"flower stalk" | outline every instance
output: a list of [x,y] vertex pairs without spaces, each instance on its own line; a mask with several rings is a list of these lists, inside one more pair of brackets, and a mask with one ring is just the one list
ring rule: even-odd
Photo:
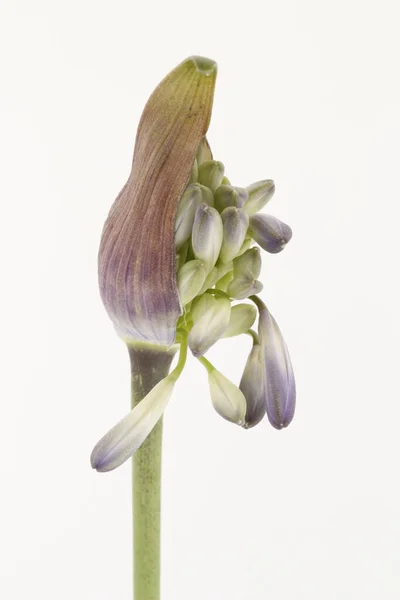
[[[161,475],[163,422],[161,418],[145,441],[133,456],[132,489],[133,531],[134,595],[135,600],[160,600],[160,526],[161,504]],[[154,386],[167,376],[174,356],[176,352],[176,346],[171,350],[157,350],[156,346],[147,348],[143,345],[128,346],[131,363],[131,395],[133,408],[149,393]]]

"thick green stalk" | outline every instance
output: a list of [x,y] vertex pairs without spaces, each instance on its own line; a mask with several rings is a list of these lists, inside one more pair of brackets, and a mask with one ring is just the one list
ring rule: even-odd
[[[162,418],[133,457],[133,541],[134,577],[134,600],[160,600],[160,532],[161,486],[162,430]],[[174,356],[178,346],[173,347],[169,350],[154,346],[138,344],[134,346],[128,346],[131,362],[131,374],[132,408],[138,404],[157,383],[167,376]]]

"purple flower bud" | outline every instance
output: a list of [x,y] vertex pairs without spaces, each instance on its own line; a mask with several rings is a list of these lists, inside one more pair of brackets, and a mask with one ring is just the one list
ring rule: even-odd
[[250,222],[249,233],[254,240],[265,250],[270,253],[279,253],[291,239],[292,235],[292,231],[289,226],[272,215],[262,214],[257,214],[250,217]]
[[259,317],[258,332],[260,349],[260,356],[263,367],[262,372],[262,387],[265,394],[266,410],[269,421],[277,430],[287,427],[292,420],[294,415],[296,399],[296,390],[293,370],[288,350],[277,323],[263,302],[258,298],[254,298],[259,310]]
[[231,261],[236,257],[242,246],[246,235],[249,222],[249,218],[247,214],[244,210],[233,207],[228,207],[221,212],[221,217],[223,224],[223,240],[220,255],[220,260],[225,263]]

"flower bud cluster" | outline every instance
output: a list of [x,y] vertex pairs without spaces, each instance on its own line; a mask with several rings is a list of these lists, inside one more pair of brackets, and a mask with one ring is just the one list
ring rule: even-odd
[[[178,206],[175,223],[175,242],[177,257],[177,280],[180,299],[185,313],[181,319],[193,322],[193,330],[189,339],[190,348],[195,355],[202,355],[219,337],[228,335],[222,329],[222,323],[228,323],[229,319],[227,304],[218,300],[217,290],[229,299],[229,308],[232,301],[246,299],[260,292],[264,285],[258,280],[261,270],[261,256],[260,247],[271,253],[280,252],[293,235],[289,226],[270,215],[257,214],[272,198],[275,188],[272,180],[259,181],[245,188],[233,186],[226,177],[224,166],[221,162],[213,160],[210,148],[205,138],[200,145],[192,170],[189,183],[182,196]],[[214,290],[217,295],[212,306],[209,301],[199,305],[194,301],[201,298],[208,291],[208,297]],[[235,331],[239,328],[231,324],[229,331]],[[212,328],[213,322],[218,323],[217,331]],[[196,307],[203,306],[201,315]],[[204,331],[200,336],[200,331],[206,327]]]

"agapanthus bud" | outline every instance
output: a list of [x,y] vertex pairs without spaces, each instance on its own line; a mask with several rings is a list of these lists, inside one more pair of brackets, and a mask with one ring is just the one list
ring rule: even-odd
[[269,201],[272,197],[275,191],[275,183],[271,180],[263,180],[250,185],[246,188],[248,192],[248,199],[245,205],[245,209],[248,214],[252,215],[256,213],[262,209]]
[[259,248],[254,247],[249,249],[241,255],[234,260],[233,264],[235,277],[244,276],[254,279],[257,279],[260,275],[262,263],[261,258],[261,254]]
[[216,282],[215,287],[217,289],[224,292],[226,294],[230,283],[233,279],[233,270],[230,270],[222,277]]
[[207,139],[204,137],[201,141],[198,147],[196,156],[198,165],[202,164],[203,162],[210,161],[213,159],[212,152]]
[[203,285],[206,277],[206,270],[202,261],[198,259],[195,259],[184,264],[178,272],[177,280],[180,299],[183,307],[184,306],[196,297]]
[[201,202],[205,203],[209,206],[214,207],[214,195],[210,188],[200,184],[198,184],[198,186],[200,190],[202,195],[201,200]]
[[141,445],[157,423],[163,413],[172,393],[176,379],[169,376],[162,380],[116,425],[97,443],[91,455],[91,466],[99,472],[111,471],[127,460]]
[[270,253],[279,253],[291,239],[292,235],[292,231],[289,226],[272,215],[264,214],[258,214],[250,217],[250,222],[249,233],[252,237],[262,248]]
[[189,347],[194,356],[198,357],[203,355],[223,334],[228,326],[231,307],[229,299],[226,297],[213,298],[214,302],[210,301],[208,307],[198,320],[195,321],[188,338]]
[[261,271],[261,259],[260,250],[257,248],[251,248],[242,255],[236,258],[233,262],[233,267],[234,277],[227,289],[227,292],[230,297],[240,300],[244,299],[250,296],[255,295],[261,292],[263,288],[262,283],[257,279]]
[[214,296],[208,293],[203,293],[195,298],[191,306],[190,313],[193,321],[195,322],[199,321],[204,314],[210,309],[213,309],[215,305],[215,300]]
[[258,333],[262,359],[266,406],[267,415],[270,422],[275,428],[280,429],[288,426],[294,415],[296,399],[296,392],[294,374],[288,350],[277,323],[263,302],[258,297],[255,301],[259,309],[259,318]]
[[227,288],[227,292],[229,296],[238,300],[242,300],[251,296],[257,294],[261,292],[263,288],[263,284],[259,281],[255,279],[243,276],[244,277],[234,277],[230,283]]
[[175,220],[175,245],[178,250],[181,247],[183,243],[187,241],[191,235],[196,211],[197,207],[202,203],[202,195],[201,186],[197,184],[191,184],[186,189],[179,203]]
[[245,190],[242,188],[236,188],[230,185],[220,185],[217,189],[214,194],[215,206],[219,212],[222,212],[225,208],[230,207],[242,208],[245,203],[246,199],[245,195],[243,193]]
[[264,379],[264,360],[261,348],[259,344],[254,344],[247,360],[245,368],[239,386],[245,397],[247,406],[245,421],[245,428],[251,428],[260,422],[266,413],[266,387]]
[[222,211],[221,216],[223,224],[223,240],[220,255],[220,260],[223,262],[227,262],[233,260],[236,256],[243,244],[249,223],[249,218],[247,214],[244,210],[233,207],[228,207]]
[[226,330],[222,337],[224,338],[236,336],[246,332],[251,328],[256,318],[257,312],[254,306],[249,304],[242,304],[244,303],[235,305],[231,308],[230,319]]
[[217,413],[225,419],[239,425],[243,425],[245,419],[246,409],[246,399],[241,390],[222,374],[219,370],[214,369],[209,372],[209,386],[212,403]]
[[199,145],[207,132],[210,119],[217,69],[214,62],[202,57],[190,57],[169,73],[153,92],[144,109],[138,128],[131,174],[111,209],[103,230],[99,253],[99,285],[103,303],[118,332],[124,339],[145,341],[169,346],[175,341],[176,325],[181,309],[176,278],[176,263],[174,237],[175,217],[177,206],[189,179]]
[[199,183],[208,187],[214,192],[221,184],[224,173],[225,168],[223,163],[217,161],[209,160],[200,164],[198,171],[198,179]]
[[217,210],[203,203],[196,210],[195,218],[192,233],[192,245],[195,256],[203,261],[208,272],[214,267],[220,252],[223,238],[223,227],[221,218]]

